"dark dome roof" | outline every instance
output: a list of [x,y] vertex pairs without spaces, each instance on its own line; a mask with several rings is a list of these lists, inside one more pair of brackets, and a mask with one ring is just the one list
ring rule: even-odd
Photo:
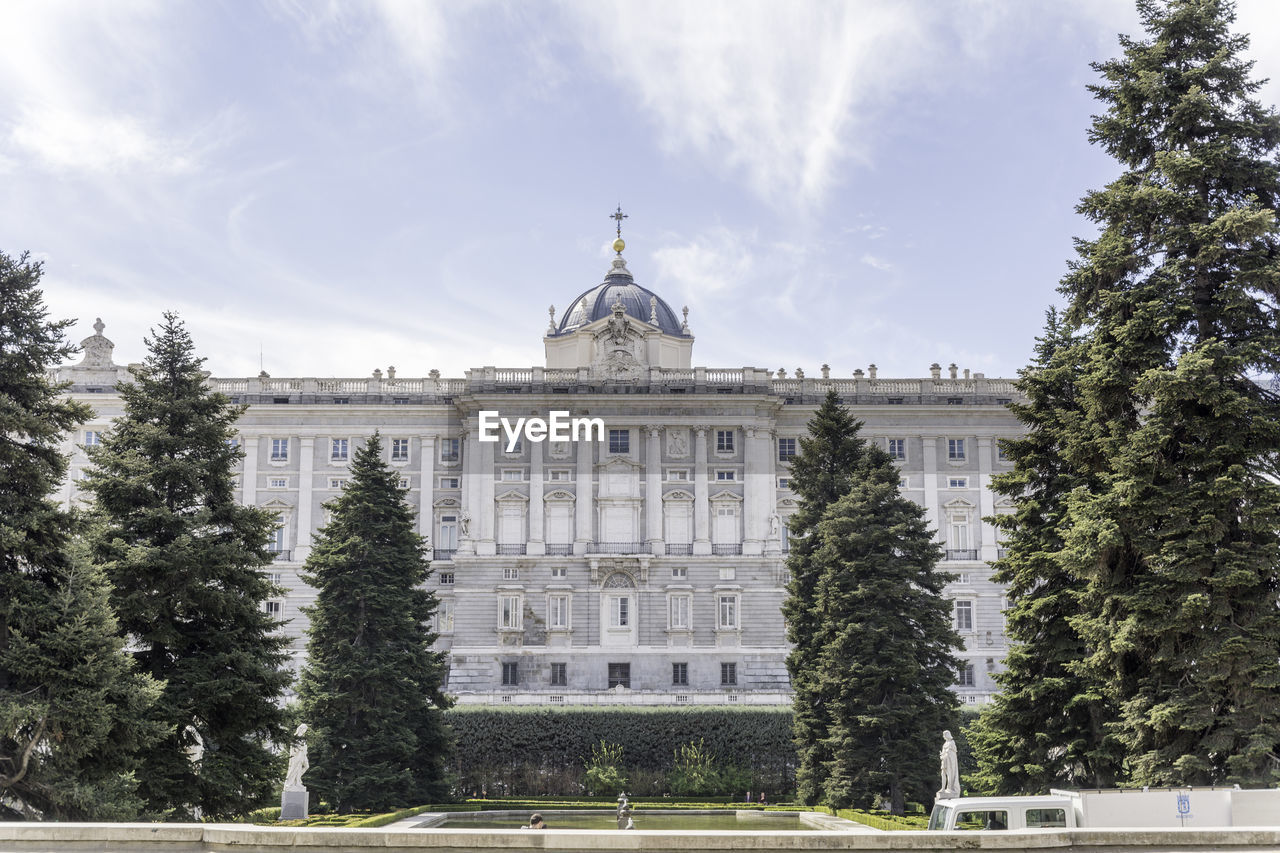
[[573,301],[557,328],[556,336],[567,334],[580,327],[611,315],[614,303],[621,302],[627,315],[648,324],[651,316],[650,298],[656,298],[656,312],[659,329],[666,334],[679,337],[691,337],[682,328],[680,321],[667,303],[651,291],[635,283],[633,278],[619,256],[603,282],[582,294]]

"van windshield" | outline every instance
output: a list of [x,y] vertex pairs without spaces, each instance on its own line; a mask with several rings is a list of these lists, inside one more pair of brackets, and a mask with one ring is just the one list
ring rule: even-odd
[[946,828],[948,818],[952,808],[945,806],[935,805],[932,811],[928,825],[928,830],[941,830]]

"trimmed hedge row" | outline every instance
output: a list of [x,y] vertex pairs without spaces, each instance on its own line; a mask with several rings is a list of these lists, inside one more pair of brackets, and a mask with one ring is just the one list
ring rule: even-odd
[[639,795],[663,795],[674,752],[682,744],[700,741],[715,755],[717,768],[735,768],[745,790],[765,791],[774,799],[793,790],[796,753],[791,739],[792,711],[784,708],[669,708],[635,709],[581,707],[549,708],[463,707],[447,710],[446,719],[457,739],[454,768],[458,793],[463,796],[550,795],[578,795],[583,791],[582,779],[592,746],[603,740],[623,746],[622,766],[629,781],[629,792]]

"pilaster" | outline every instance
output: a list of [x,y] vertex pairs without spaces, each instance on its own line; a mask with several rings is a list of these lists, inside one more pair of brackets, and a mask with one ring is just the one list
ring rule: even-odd
[[707,434],[710,428],[706,426],[695,426],[694,432],[695,467],[694,472],[694,532],[693,555],[710,555],[712,551],[709,533],[710,524],[709,507],[709,491],[707,461]]
[[256,496],[258,481],[259,438],[255,436],[243,438],[244,460],[244,472],[242,484],[242,504],[246,506],[256,506]]
[[528,537],[527,554],[532,555],[545,555],[544,483],[543,458],[546,446],[544,442],[529,441],[531,463],[530,470],[528,521]]
[[660,556],[665,553],[662,528],[663,519],[661,489],[662,481],[661,456],[661,437],[662,431],[660,427],[651,426],[646,428],[647,439],[646,454],[646,488],[645,509],[647,540],[651,553]]
[[944,541],[945,536],[940,526],[939,515],[937,443],[939,439],[935,436],[927,436],[922,439],[923,443],[924,491],[924,505],[927,521],[934,528],[936,540]]
[[300,562],[305,561],[309,555],[312,546],[313,528],[313,505],[315,436],[303,435],[299,440],[298,524],[294,558]]
[[588,545],[592,542],[594,506],[594,498],[592,485],[594,448],[596,443],[589,441],[579,441],[572,445],[576,448],[575,544],[575,554],[586,554]]
[[420,479],[419,502],[419,534],[427,541],[427,559],[434,559],[434,532],[433,534],[436,447],[434,435],[421,435],[419,439],[419,463]]
[[979,473],[978,479],[982,537],[981,560],[992,561],[997,558],[997,538],[995,528],[987,519],[994,515],[994,496],[991,490],[993,439],[989,437],[977,437],[978,451]]

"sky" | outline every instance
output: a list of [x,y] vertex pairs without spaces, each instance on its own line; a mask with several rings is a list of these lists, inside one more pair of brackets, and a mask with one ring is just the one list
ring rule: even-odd
[[[1119,55],[1117,34],[1143,35],[1131,2],[1034,0],[573,2],[240,0],[185,2],[6,0],[0,4],[0,251],[44,261],[43,292],[52,317],[78,318],[70,337],[81,340],[101,316],[119,364],[142,360],[145,336],[167,309],[180,313],[214,376],[361,377],[394,365],[400,377],[541,364],[550,305],[558,317],[609,269],[616,206],[622,205],[628,269],[676,310],[689,306],[695,365],[816,371],[825,362],[838,377],[875,362],[882,376],[925,376],[931,362],[1007,377],[1025,365],[1078,237],[1095,232],[1073,209],[1082,194],[1116,177],[1117,165],[1088,142],[1094,62]],[[1280,2],[1240,0],[1236,30],[1251,33],[1263,104],[1280,103]]]

